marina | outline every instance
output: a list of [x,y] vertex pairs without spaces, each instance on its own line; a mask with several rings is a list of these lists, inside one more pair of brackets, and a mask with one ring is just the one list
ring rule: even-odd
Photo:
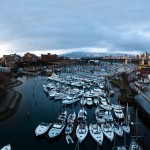
[[[118,64],[116,64],[108,68],[109,64],[104,65],[95,67],[93,71],[93,66],[75,66],[70,67],[72,71],[69,70],[69,67],[61,69],[63,71],[58,74],[53,73],[51,77],[43,76],[26,77],[26,76],[19,78],[23,84],[13,89],[18,90],[23,96],[19,107],[14,115],[10,118],[0,123],[0,135],[3,135],[0,141],[0,145],[6,145],[11,142],[11,147],[16,150],[35,149],[59,149],[62,147],[65,149],[89,149],[87,150],[96,149],[112,149],[118,146],[124,145],[129,150],[133,135],[136,135],[139,145],[147,149],[149,146],[150,130],[148,126],[142,121],[140,117],[136,116],[135,106],[121,105],[117,98],[120,94],[120,91],[115,92],[111,97],[106,85],[110,81],[109,76],[115,76],[123,71],[129,72],[135,69],[134,66],[130,66],[126,67]],[[136,130],[135,126],[131,124],[131,120],[135,125],[138,121],[138,130]],[[40,132],[41,136],[36,136],[35,130]],[[116,88],[111,83],[111,91]],[[41,131],[41,126],[45,127]],[[86,70],[90,70],[88,74]]]

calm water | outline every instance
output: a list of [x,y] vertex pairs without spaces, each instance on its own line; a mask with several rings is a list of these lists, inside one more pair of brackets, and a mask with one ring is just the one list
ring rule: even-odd
[[[34,131],[38,124],[42,121],[51,121],[51,122],[55,121],[61,109],[65,107],[58,101],[50,100],[43,91],[42,85],[48,83],[47,78],[39,76],[38,77],[28,78],[23,77],[19,79],[23,81],[23,84],[14,88],[22,94],[20,105],[15,114],[10,118],[0,123],[0,147],[1,147],[9,143],[11,143],[13,150],[46,150],[50,149],[53,150],[57,150],[62,148],[65,150],[74,150],[77,144],[77,140],[74,133],[73,137],[75,138],[75,144],[67,144],[66,141],[64,131],[60,136],[53,140],[47,138],[46,135],[36,139]],[[150,137],[150,131],[146,125],[138,118],[138,123],[140,123],[138,126],[138,132],[140,136],[146,135],[144,142],[143,142],[147,149],[148,149]],[[80,149],[88,150],[92,150],[97,149],[97,145],[91,137],[89,133],[86,139],[80,147]],[[95,109],[94,105],[91,109],[85,107],[86,111],[87,109],[88,116],[87,120],[88,124],[93,121]],[[99,149],[108,150],[113,148],[115,142],[109,142],[105,136],[104,141],[102,147]],[[135,109],[130,105],[129,110],[134,123],[135,119]],[[122,145],[124,142],[123,138],[120,138],[116,136],[115,145]],[[114,96],[110,98],[113,103],[117,104],[117,98],[120,92],[116,92]],[[79,101],[75,105],[75,110],[77,114],[81,107]],[[126,135],[126,142],[129,146],[131,140],[130,135]],[[72,111],[71,110],[72,106],[67,107],[68,112]],[[135,126],[134,125],[131,134],[134,135],[134,130]],[[28,119],[28,112],[30,112],[30,115]]]

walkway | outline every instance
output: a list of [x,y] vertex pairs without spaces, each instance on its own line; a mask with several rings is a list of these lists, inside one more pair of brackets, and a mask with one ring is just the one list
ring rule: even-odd
[[7,94],[6,95],[0,102],[0,114],[1,114],[5,112],[9,106],[10,105],[14,102],[11,101],[15,100],[16,102],[15,98],[15,96],[17,99],[18,96],[16,97],[16,94],[17,92],[10,89],[13,87],[17,86],[21,84],[21,81],[15,80],[17,79],[12,79],[11,83],[7,84],[7,89],[6,90]]

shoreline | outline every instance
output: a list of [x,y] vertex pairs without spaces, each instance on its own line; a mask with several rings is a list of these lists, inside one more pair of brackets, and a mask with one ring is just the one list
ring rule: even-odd
[[7,85],[6,89],[7,93],[3,99],[0,104],[1,104],[0,109],[0,121],[6,120],[7,119],[11,117],[17,110],[17,109],[19,106],[22,96],[22,94],[17,91],[16,91],[13,89],[11,88],[18,86],[22,84],[23,83],[19,80],[15,79],[16,80],[12,79],[12,81]]

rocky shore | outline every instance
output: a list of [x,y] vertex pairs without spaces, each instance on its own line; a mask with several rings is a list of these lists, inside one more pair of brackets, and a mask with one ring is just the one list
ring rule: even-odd
[[3,120],[7,119],[8,118],[12,115],[14,114],[17,109],[19,105],[22,95],[18,92],[14,90],[13,91],[13,87],[15,87],[23,83],[19,80],[13,79],[12,78],[9,82],[0,84],[0,87],[4,89],[5,89],[5,95],[0,101],[0,121]]

